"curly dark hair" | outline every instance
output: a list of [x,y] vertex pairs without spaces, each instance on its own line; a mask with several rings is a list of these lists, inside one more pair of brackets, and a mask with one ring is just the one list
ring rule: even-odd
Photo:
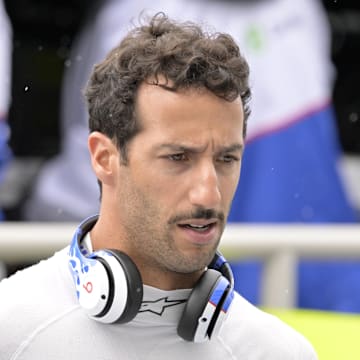
[[137,133],[140,129],[140,125],[135,116],[135,104],[137,89],[142,82],[152,79],[156,82],[160,77],[166,79],[165,87],[173,91],[189,88],[205,88],[219,97],[229,101],[233,101],[240,96],[243,104],[244,112],[244,138],[246,134],[246,124],[250,111],[248,105],[250,97],[250,91],[248,82],[249,68],[247,63],[240,53],[239,48],[231,36],[223,33],[207,33],[199,25],[189,22],[178,23],[171,20],[163,13],[157,13],[146,23],[134,28],[108,55],[104,61],[95,66],[84,93],[88,103],[90,131],[100,131],[113,140],[119,148],[123,161],[127,160],[127,144]]

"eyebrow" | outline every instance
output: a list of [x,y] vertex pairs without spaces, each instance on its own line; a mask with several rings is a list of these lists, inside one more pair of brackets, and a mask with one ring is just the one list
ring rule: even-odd
[[[159,150],[164,149],[175,151],[191,153],[199,153],[203,152],[206,148],[206,146],[201,147],[189,146],[180,144],[168,143],[164,143],[166,144],[161,144],[158,148]],[[244,146],[239,143],[235,143],[228,146],[223,146],[215,153],[226,153],[235,152],[239,151],[240,153],[242,151]]]

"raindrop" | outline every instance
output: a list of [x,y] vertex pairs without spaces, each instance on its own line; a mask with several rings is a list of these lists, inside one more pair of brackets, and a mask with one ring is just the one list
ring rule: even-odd
[[65,67],[70,67],[71,65],[71,59],[70,61],[69,59],[64,62]]
[[350,122],[354,122],[353,123],[359,120],[359,117],[357,113],[356,112],[352,112],[351,114],[350,112],[349,118]]
[[24,89],[25,93],[26,92],[29,90],[29,86],[25,86]]

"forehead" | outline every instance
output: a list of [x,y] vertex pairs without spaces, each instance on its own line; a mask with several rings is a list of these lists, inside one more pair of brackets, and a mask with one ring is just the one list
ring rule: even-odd
[[137,118],[140,123],[142,132],[155,132],[158,137],[164,136],[172,138],[175,140],[184,136],[190,136],[199,138],[213,136],[219,142],[228,142],[233,143],[237,141],[243,143],[242,135],[244,116],[242,104],[240,97],[231,102],[223,99],[217,96],[205,89],[183,89],[176,91],[152,84],[144,83],[139,87],[135,109]]

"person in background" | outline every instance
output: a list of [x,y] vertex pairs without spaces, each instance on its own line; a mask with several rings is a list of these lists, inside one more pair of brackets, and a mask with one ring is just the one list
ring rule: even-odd
[[176,23],[161,12],[148,19],[144,19],[94,68],[85,91],[89,114],[89,128],[88,145],[92,167],[100,186],[100,214],[86,218],[76,231],[71,245],[47,259],[0,282],[0,359],[68,358],[95,359],[187,359],[289,359],[314,360],[318,357],[309,342],[300,334],[276,318],[254,307],[234,290],[234,281],[230,266],[217,250],[239,179],[249,108],[250,90],[248,81],[249,67],[233,38],[225,33],[204,31],[196,23]]
[[[229,216],[229,222],[314,223],[344,223],[357,221],[344,188],[341,173],[338,167],[341,151],[338,140],[331,98],[335,73],[330,60],[330,31],[322,4],[316,0],[305,0],[294,6],[293,0],[245,1],[198,0],[156,1],[109,0],[99,3],[83,30],[74,48],[64,80],[63,92],[62,121],[63,127],[62,152],[42,169],[32,195],[24,209],[24,217],[28,220],[78,220],[99,209],[96,179],[90,168],[86,142],[88,118],[81,97],[81,91],[94,63],[100,60],[126,31],[138,12],[144,9],[163,10],[178,18],[184,17],[200,22],[204,21],[226,29],[241,45],[252,69],[251,82],[254,107],[249,124],[243,163],[244,170]],[[302,261],[299,270],[299,307],[347,311],[360,311],[360,284],[358,280],[360,267],[358,263]],[[235,277],[242,280],[237,282],[237,289],[255,304],[259,302],[261,263],[251,262],[234,264]]]
[[[7,169],[12,157],[12,152],[9,146],[10,130],[7,119],[10,104],[11,92],[11,70],[12,48],[12,31],[10,22],[3,1],[0,1],[0,80],[1,78],[0,85],[0,184],[2,183]],[[0,205],[0,221],[4,219],[4,214]]]
[[[0,187],[4,180],[5,175],[12,158],[12,152],[8,142],[10,137],[10,129],[7,120],[8,112],[10,104],[11,92],[11,70],[12,48],[12,29],[3,1],[0,0],[0,80],[1,78],[0,85]],[[7,266],[2,262],[0,262],[0,280],[7,275]],[[0,221],[5,220],[5,214],[0,203]]]

